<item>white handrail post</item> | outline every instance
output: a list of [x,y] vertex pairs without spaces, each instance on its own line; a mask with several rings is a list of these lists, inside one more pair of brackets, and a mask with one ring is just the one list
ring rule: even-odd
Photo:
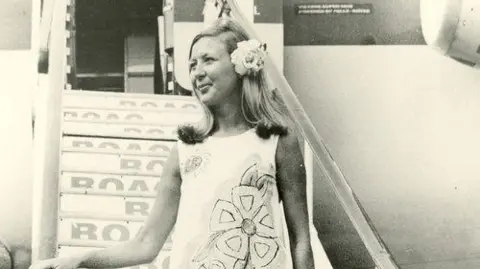
[[[36,119],[33,155],[34,162],[33,166],[32,229],[32,262],[43,259],[54,257],[56,253],[56,237],[57,229],[59,170],[59,152],[61,136],[61,102],[66,83],[66,45],[67,34],[65,21],[67,12],[68,1],[53,1],[45,1],[45,8],[51,8],[51,18],[50,29],[42,29],[41,34],[48,33],[49,69],[44,81],[41,76],[39,88],[44,92],[37,94],[36,107]],[[44,45],[40,39],[40,49]]]

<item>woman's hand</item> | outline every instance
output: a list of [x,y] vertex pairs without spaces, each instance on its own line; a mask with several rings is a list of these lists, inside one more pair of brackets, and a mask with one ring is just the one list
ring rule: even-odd
[[75,269],[79,268],[81,263],[82,263],[83,258],[80,255],[76,256],[71,256],[49,259],[40,261],[33,264],[28,268],[30,269]]

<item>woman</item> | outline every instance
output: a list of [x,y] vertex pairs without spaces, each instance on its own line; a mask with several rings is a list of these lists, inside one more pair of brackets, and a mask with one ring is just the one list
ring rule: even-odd
[[[170,269],[229,268],[285,268],[308,269],[314,268],[310,239],[306,196],[306,178],[301,151],[295,135],[289,127],[289,120],[285,108],[268,86],[263,68],[265,46],[250,38],[243,28],[233,20],[222,18],[193,39],[190,52],[190,75],[195,95],[205,109],[205,120],[197,126],[180,126],[179,131],[179,140],[165,164],[155,203],[142,231],[131,241],[109,248],[69,257],[50,259],[32,265],[31,269],[116,268],[152,262],[158,254],[174,225],[175,229],[170,265]],[[287,234],[283,229],[286,225]]]

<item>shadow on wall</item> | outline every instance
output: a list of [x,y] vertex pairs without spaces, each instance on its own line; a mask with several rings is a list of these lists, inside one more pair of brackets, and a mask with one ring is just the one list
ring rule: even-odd
[[0,240],[0,268],[5,269],[13,269],[13,261],[12,256],[10,251],[4,243]]
[[374,269],[375,265],[359,235],[352,225],[328,181],[327,177],[319,166],[315,164],[313,172],[315,176],[313,186],[313,198],[314,224],[318,232],[319,238],[323,246],[333,268],[352,269]]
[[0,240],[0,269],[19,269],[28,268],[30,265],[30,250],[22,246],[16,246],[10,245],[5,241]]

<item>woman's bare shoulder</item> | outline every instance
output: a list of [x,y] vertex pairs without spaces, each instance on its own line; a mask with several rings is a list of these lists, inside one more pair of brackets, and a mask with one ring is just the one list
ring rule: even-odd
[[296,169],[303,168],[304,164],[303,160],[303,156],[299,141],[298,136],[296,132],[290,130],[287,134],[279,137],[278,146],[277,144],[276,160],[277,166],[279,170],[286,169]]

